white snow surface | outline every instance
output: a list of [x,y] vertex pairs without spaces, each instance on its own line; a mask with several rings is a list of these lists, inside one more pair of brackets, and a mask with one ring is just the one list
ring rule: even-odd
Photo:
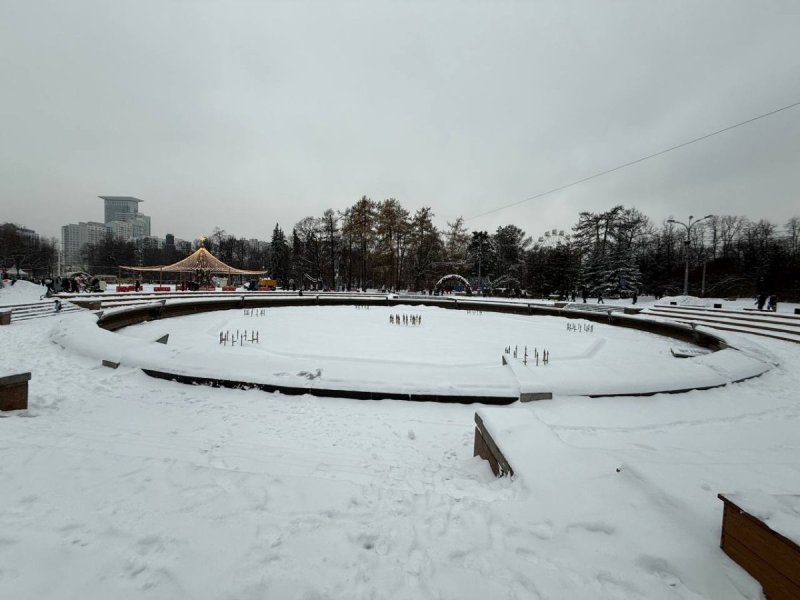
[[52,303],[52,299],[42,299],[41,297],[46,291],[47,287],[23,280],[18,280],[12,286],[10,280],[6,282],[0,280],[0,307],[21,304],[37,303],[41,302],[46,303]]
[[[644,398],[589,398],[557,396],[551,401],[478,409],[517,472],[513,478],[494,479],[486,462],[472,457],[475,406],[297,397],[184,385],[149,378],[136,368],[107,369],[94,358],[51,342],[77,322],[80,333],[88,316],[72,313],[0,327],[0,363],[9,370],[32,370],[29,411],[0,414],[0,598],[319,599],[323,598],[552,599],[759,599],[760,586],[719,549],[722,504],[715,494],[754,490],[770,494],[800,494],[800,345],[743,336],[750,350],[774,357],[779,365],[756,379],[718,389]],[[392,346],[380,332],[373,346]],[[103,336],[84,342],[105,344]],[[454,353],[462,340],[450,339]],[[399,351],[398,360],[414,359]]]
[[[518,397],[521,392],[549,392],[570,395],[620,394],[715,386],[757,375],[772,367],[755,354],[729,349],[690,359],[676,359],[669,350],[682,342],[625,328],[566,318],[455,311],[436,307],[410,306],[357,308],[352,306],[257,308],[253,317],[242,310],[220,311],[144,323],[112,333],[96,328],[91,315],[69,321],[54,331],[53,339],[60,345],[93,357],[183,375],[196,375],[254,383],[339,390],[367,390],[383,392],[432,393]],[[414,315],[422,318],[420,326],[390,324],[390,316]],[[239,339],[236,345],[219,343],[220,332]],[[259,343],[240,343],[246,332],[250,340],[258,332]],[[152,343],[168,332],[168,346]],[[501,360],[507,347],[512,349],[505,367]],[[549,365],[542,363],[544,349],[550,353]],[[567,330],[568,325],[582,330]]]

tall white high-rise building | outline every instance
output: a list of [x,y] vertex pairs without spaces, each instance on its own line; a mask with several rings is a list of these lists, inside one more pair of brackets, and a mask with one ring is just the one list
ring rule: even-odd
[[81,252],[83,248],[86,244],[96,244],[104,240],[107,234],[108,230],[104,223],[94,222],[80,222],[76,224],[63,225],[61,229],[62,237],[63,264],[66,271],[81,270],[86,268],[85,262],[82,257]]
[[81,264],[80,247],[80,229],[78,224],[69,224],[61,226],[62,256],[62,263],[66,271],[75,270]]
[[[138,211],[138,205],[142,200],[134,197],[126,196],[100,196],[104,201],[104,208],[105,222],[114,232],[115,236],[125,240],[146,238],[151,236],[151,224],[150,217]],[[131,229],[118,225],[114,223],[131,223]]]

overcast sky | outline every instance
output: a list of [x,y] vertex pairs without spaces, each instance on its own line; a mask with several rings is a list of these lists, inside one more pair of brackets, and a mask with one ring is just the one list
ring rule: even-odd
[[[139,209],[152,217],[153,233],[192,239],[218,226],[239,236],[268,238],[277,221],[285,230],[304,217],[346,207],[365,194],[375,200],[394,196],[410,209],[431,205],[441,225],[462,215],[469,218],[800,100],[800,2],[737,1],[517,2],[254,2],[0,0],[0,222],[12,221],[58,237],[62,223],[104,219],[100,195],[131,195],[145,200]],[[800,106],[682,149],[552,195],[466,222],[471,231],[515,223],[537,238],[545,229],[572,227],[581,210],[601,211],[617,204],[637,207],[656,221],[715,213],[770,219],[779,224],[800,213],[800,110]]]

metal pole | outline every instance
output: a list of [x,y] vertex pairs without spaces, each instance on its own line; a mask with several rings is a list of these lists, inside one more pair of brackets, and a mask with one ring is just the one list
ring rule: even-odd
[[[689,258],[691,228],[702,221],[713,217],[713,215],[707,215],[693,222],[693,216],[690,214],[688,224],[676,220],[671,218],[666,222],[682,225],[686,230],[685,251],[685,263],[684,286],[684,295],[688,295]],[[703,280],[701,286],[701,294],[704,294],[705,276],[705,253],[704,253],[703,276]]]
[[704,255],[703,264],[702,274],[701,285],[701,297],[705,297],[705,290],[706,270],[706,266],[707,262],[705,257]]
[[688,295],[688,289],[689,267],[689,249],[690,245],[689,234],[689,228],[687,228],[687,238],[685,241],[685,264],[684,287],[684,296]]

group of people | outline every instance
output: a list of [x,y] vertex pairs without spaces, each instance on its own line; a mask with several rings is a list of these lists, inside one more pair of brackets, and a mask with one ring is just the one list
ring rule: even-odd
[[421,325],[422,319],[422,315],[411,315],[407,314],[399,315],[401,314],[394,315],[390,314],[389,319],[389,324],[404,325],[413,325],[411,326]]
[[766,304],[766,310],[768,311],[777,312],[777,304],[778,300],[776,294],[768,295],[762,292],[756,299],[755,303],[759,311],[763,311]]
[[69,293],[92,292],[104,291],[105,287],[97,277],[86,277],[80,274],[73,277],[46,277],[39,283],[47,288],[45,295],[48,297],[55,293],[64,292]]

